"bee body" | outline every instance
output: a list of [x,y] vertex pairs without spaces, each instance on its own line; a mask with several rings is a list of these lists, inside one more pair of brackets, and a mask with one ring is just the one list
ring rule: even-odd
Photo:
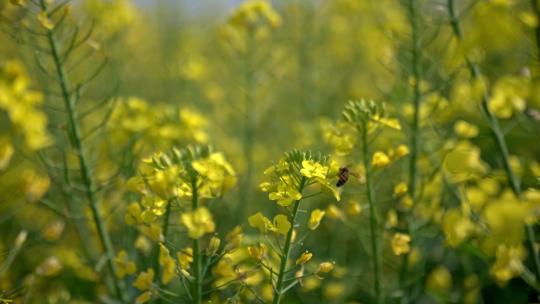
[[340,187],[344,185],[349,179],[350,172],[348,168],[346,167],[340,167],[337,176],[338,176],[338,180],[336,184],[337,187]]

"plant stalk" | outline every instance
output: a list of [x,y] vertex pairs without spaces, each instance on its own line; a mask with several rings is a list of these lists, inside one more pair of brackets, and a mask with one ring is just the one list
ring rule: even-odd
[[[202,259],[201,252],[200,243],[199,239],[193,239],[193,263],[194,277],[195,279],[193,283],[193,304],[202,304],[202,275],[201,271],[202,267]],[[192,181],[192,211],[196,211],[198,207],[198,200],[197,179],[195,176]]]
[[[273,304],[278,304],[281,302],[284,290],[284,285],[286,269],[290,253],[292,243],[292,239],[294,231],[294,228],[300,204],[300,199],[294,202],[293,210],[289,220],[291,224],[291,228],[288,232],[286,238],[282,257],[279,270],[278,279],[276,283],[276,287],[274,291]],[[302,192],[305,182],[305,178],[302,178],[300,185],[300,193]]]
[[377,304],[381,304],[384,302],[381,290],[381,264],[380,249],[378,237],[378,216],[376,206],[376,200],[373,185],[372,170],[369,157],[367,124],[364,124],[362,131],[362,137],[363,159],[365,168],[367,197],[370,211],[370,230],[371,238],[372,260],[372,266],[374,274],[374,291]]
[[[68,118],[68,131],[72,148],[76,151],[78,159],[86,197],[89,203],[93,218],[99,237],[107,258],[107,263],[117,296],[125,304],[124,286],[121,281],[117,276],[118,272],[114,259],[115,255],[113,246],[103,218],[99,210],[97,197],[94,189],[94,185],[92,173],[88,160],[85,154],[85,148],[81,138],[81,132],[75,108],[76,99],[71,90],[70,84],[60,54],[60,46],[53,30],[47,30],[46,34],[57,76]],[[47,5],[44,0],[40,0],[42,10],[47,11]]]
[[[411,39],[412,61],[411,59],[412,75],[414,79],[413,88],[413,105],[414,111],[411,129],[411,137],[410,150],[411,150],[409,166],[409,193],[414,203],[417,197],[418,170],[417,161],[420,149],[420,140],[421,142],[419,122],[420,124],[420,108],[422,96],[420,85],[422,76],[421,63],[421,49],[419,33],[418,16],[415,0],[407,0],[407,6],[408,16],[411,28],[412,35]],[[406,285],[405,281],[408,273],[408,253],[403,255],[401,267],[399,275],[399,283],[402,294],[401,303],[407,303],[406,291]],[[405,222],[407,234],[412,235],[410,224],[410,216],[408,216]]]
[[[535,40],[538,53],[537,55],[537,59],[540,60],[540,24],[537,24],[535,28]],[[539,19],[540,21],[540,10],[539,1],[537,0],[531,0],[531,3],[532,9],[538,21]]]

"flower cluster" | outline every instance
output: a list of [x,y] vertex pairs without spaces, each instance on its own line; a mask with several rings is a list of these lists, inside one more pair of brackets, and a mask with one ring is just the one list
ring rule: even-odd
[[268,37],[271,30],[277,27],[281,24],[281,17],[272,7],[270,1],[262,0],[249,0],[240,5],[230,16],[227,23],[221,29],[220,35],[223,40],[235,50],[243,52],[249,49],[254,41],[261,41]]
[[[109,126],[111,135],[118,144],[127,145],[133,145],[135,150],[142,154],[147,153],[153,149],[160,148],[165,149],[173,145],[191,143],[206,144],[208,141],[208,136],[206,130],[208,123],[206,119],[196,111],[188,109],[177,109],[171,106],[164,106],[165,109],[157,107],[140,98],[132,97],[128,98],[120,98],[113,100],[114,108],[111,114]],[[137,140],[132,142],[135,137]]]
[[[41,94],[35,91],[29,90],[29,79],[20,63],[15,61],[9,61],[0,65],[0,117],[6,116],[12,130],[12,136],[22,136],[24,140],[24,146],[31,151],[35,151],[43,148],[52,143],[52,140],[47,130],[47,125],[48,121],[44,112],[39,109],[43,99]],[[12,143],[13,139],[6,134],[0,134],[0,169],[6,167],[14,152],[14,148]]]
[[[235,172],[222,153],[213,151],[210,147],[191,147],[181,150],[174,148],[167,153],[156,152],[152,157],[145,159],[139,171],[140,175],[131,178],[127,183],[130,188],[141,195],[140,203],[134,203],[128,207],[128,212],[126,216],[126,222],[131,225],[140,224],[151,224],[164,215],[169,204],[178,203],[192,198],[195,190],[199,199],[206,199],[218,197],[231,188],[236,182]],[[183,214],[181,220],[188,230],[191,238],[198,238],[206,233],[213,232],[214,226],[211,215],[206,208],[201,207],[196,210],[192,210]]]
[[289,206],[294,202],[302,199],[302,191],[311,186],[317,186],[323,191],[331,192],[336,200],[340,201],[340,191],[335,185],[337,178],[337,174],[339,167],[337,162],[324,155],[294,150],[288,153],[276,164],[266,169],[264,173],[267,179],[259,186],[262,191],[269,193],[268,197],[271,201],[275,201],[279,206]]

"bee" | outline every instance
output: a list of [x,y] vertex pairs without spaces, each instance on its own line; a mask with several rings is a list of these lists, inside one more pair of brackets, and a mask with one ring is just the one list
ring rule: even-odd
[[336,184],[337,187],[340,187],[346,184],[349,179],[350,173],[350,171],[348,167],[340,167],[338,173],[337,172],[338,180]]

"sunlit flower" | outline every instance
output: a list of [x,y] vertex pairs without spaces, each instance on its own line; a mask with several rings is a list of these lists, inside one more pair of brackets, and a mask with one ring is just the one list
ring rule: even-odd
[[328,173],[328,168],[324,166],[321,165],[321,164],[311,160],[304,160],[306,161],[302,161],[302,168],[299,172],[304,176],[310,178],[318,178],[325,179]]
[[316,272],[318,274],[322,274],[331,272],[334,268],[334,263],[332,262],[323,262],[321,263],[320,263]]
[[372,157],[371,163],[374,168],[382,168],[387,166],[390,162],[390,158],[384,152],[378,151],[374,153]]
[[306,251],[301,254],[301,255],[296,261],[296,265],[303,265],[305,264],[312,259],[313,255],[311,252],[307,251]]
[[212,216],[208,209],[204,207],[200,207],[192,212],[187,212],[181,215],[181,220],[184,225],[188,230],[188,234],[190,238],[197,239],[203,236],[204,234],[213,232],[215,229],[215,225],[213,221]]
[[319,226],[321,221],[325,215],[327,213],[326,212],[319,209],[314,209],[311,213],[308,224],[308,228],[311,230],[315,230]]
[[409,244],[411,240],[411,238],[409,235],[401,233],[397,233],[393,236],[391,244],[392,250],[396,256],[408,253],[410,250],[410,246]]
[[159,254],[159,258],[158,260],[162,270],[162,276],[161,280],[164,285],[168,284],[175,277],[176,271],[176,264],[174,258],[170,257],[169,250],[162,244],[160,244]]
[[248,246],[248,252],[251,257],[258,261],[261,261],[266,253],[267,249],[266,245],[262,244],[264,243],[259,243],[258,246]]

